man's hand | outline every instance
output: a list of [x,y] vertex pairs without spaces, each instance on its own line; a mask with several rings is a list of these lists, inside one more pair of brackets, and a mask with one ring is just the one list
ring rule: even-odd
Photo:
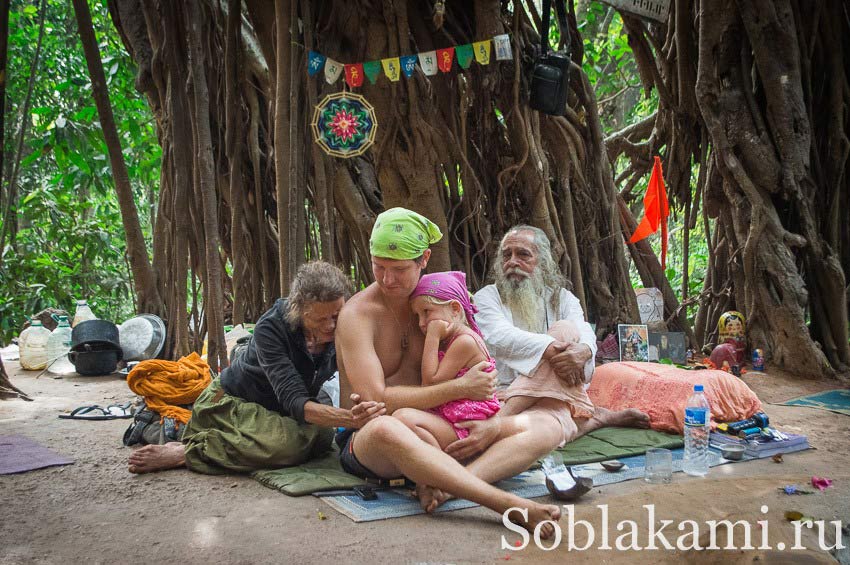
[[483,370],[490,365],[488,361],[481,361],[469,369],[469,371],[461,378],[453,381],[461,387],[462,393],[458,398],[468,398],[472,400],[490,400],[494,395],[498,381],[496,370],[488,371]]
[[591,357],[592,353],[590,349],[587,345],[578,343],[571,343],[566,345],[563,351],[553,356],[549,361],[556,374],[563,382],[569,386],[578,386],[584,383],[584,366]]
[[550,360],[556,355],[564,351],[568,344],[556,340],[549,344],[542,356],[543,360]]
[[456,426],[468,429],[470,433],[466,438],[460,439],[453,442],[447,446],[445,452],[454,458],[459,461],[463,461],[484,451],[496,440],[500,433],[501,429],[501,418],[497,414],[486,420],[477,420],[461,422],[457,423]]
[[384,402],[379,402],[369,401],[361,402],[359,394],[351,394],[350,398],[354,404],[350,411],[352,420],[351,427],[359,429],[372,420],[380,416],[385,415],[387,411]]

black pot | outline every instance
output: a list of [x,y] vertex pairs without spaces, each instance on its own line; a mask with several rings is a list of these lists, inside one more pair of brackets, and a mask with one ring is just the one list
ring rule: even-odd
[[119,331],[116,325],[106,320],[88,320],[79,323],[72,329],[72,349],[79,349],[77,346],[87,343],[96,342],[112,344],[115,347],[120,349]]
[[68,355],[69,359],[74,366],[78,374],[86,376],[96,376],[109,375],[115,371],[118,363],[122,357],[122,352],[120,348],[116,349],[113,347],[105,347],[101,349],[95,349],[91,348],[79,350],[71,350]]

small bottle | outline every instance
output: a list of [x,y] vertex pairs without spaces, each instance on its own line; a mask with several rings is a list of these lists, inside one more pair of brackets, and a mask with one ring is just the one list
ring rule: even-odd
[[23,331],[19,337],[20,359],[21,367],[26,370],[38,370],[42,369],[46,366],[48,358],[47,349],[47,344],[51,334],[50,330],[44,327],[41,320],[33,318],[30,326]]
[[764,357],[762,349],[754,349],[752,353],[752,371],[764,371]]
[[85,299],[76,300],[76,310],[71,327],[76,327],[80,322],[84,321],[97,319]]
[[695,476],[703,476],[707,474],[709,469],[708,450],[710,419],[710,405],[704,393],[704,386],[697,383],[694,387],[694,393],[687,402],[685,410],[685,444],[683,470],[687,474]]
[[68,321],[67,316],[60,316],[58,322],[57,328],[53,330],[47,344],[47,360],[48,372],[61,375],[68,374],[75,372],[75,368],[68,358],[68,353],[71,347],[72,334],[72,330]]

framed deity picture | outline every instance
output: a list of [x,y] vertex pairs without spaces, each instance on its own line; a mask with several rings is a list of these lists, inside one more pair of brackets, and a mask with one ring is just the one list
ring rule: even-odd
[[647,325],[635,325],[619,324],[618,331],[620,354],[620,361],[648,361],[648,351],[649,343]]

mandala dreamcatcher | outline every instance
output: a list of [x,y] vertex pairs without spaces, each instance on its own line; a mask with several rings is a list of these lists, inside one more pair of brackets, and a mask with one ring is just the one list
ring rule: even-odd
[[338,157],[349,158],[363,154],[374,142],[377,128],[377,122],[374,109],[362,96],[348,92],[338,92],[327,96],[316,106],[311,124],[316,142],[327,154]]

